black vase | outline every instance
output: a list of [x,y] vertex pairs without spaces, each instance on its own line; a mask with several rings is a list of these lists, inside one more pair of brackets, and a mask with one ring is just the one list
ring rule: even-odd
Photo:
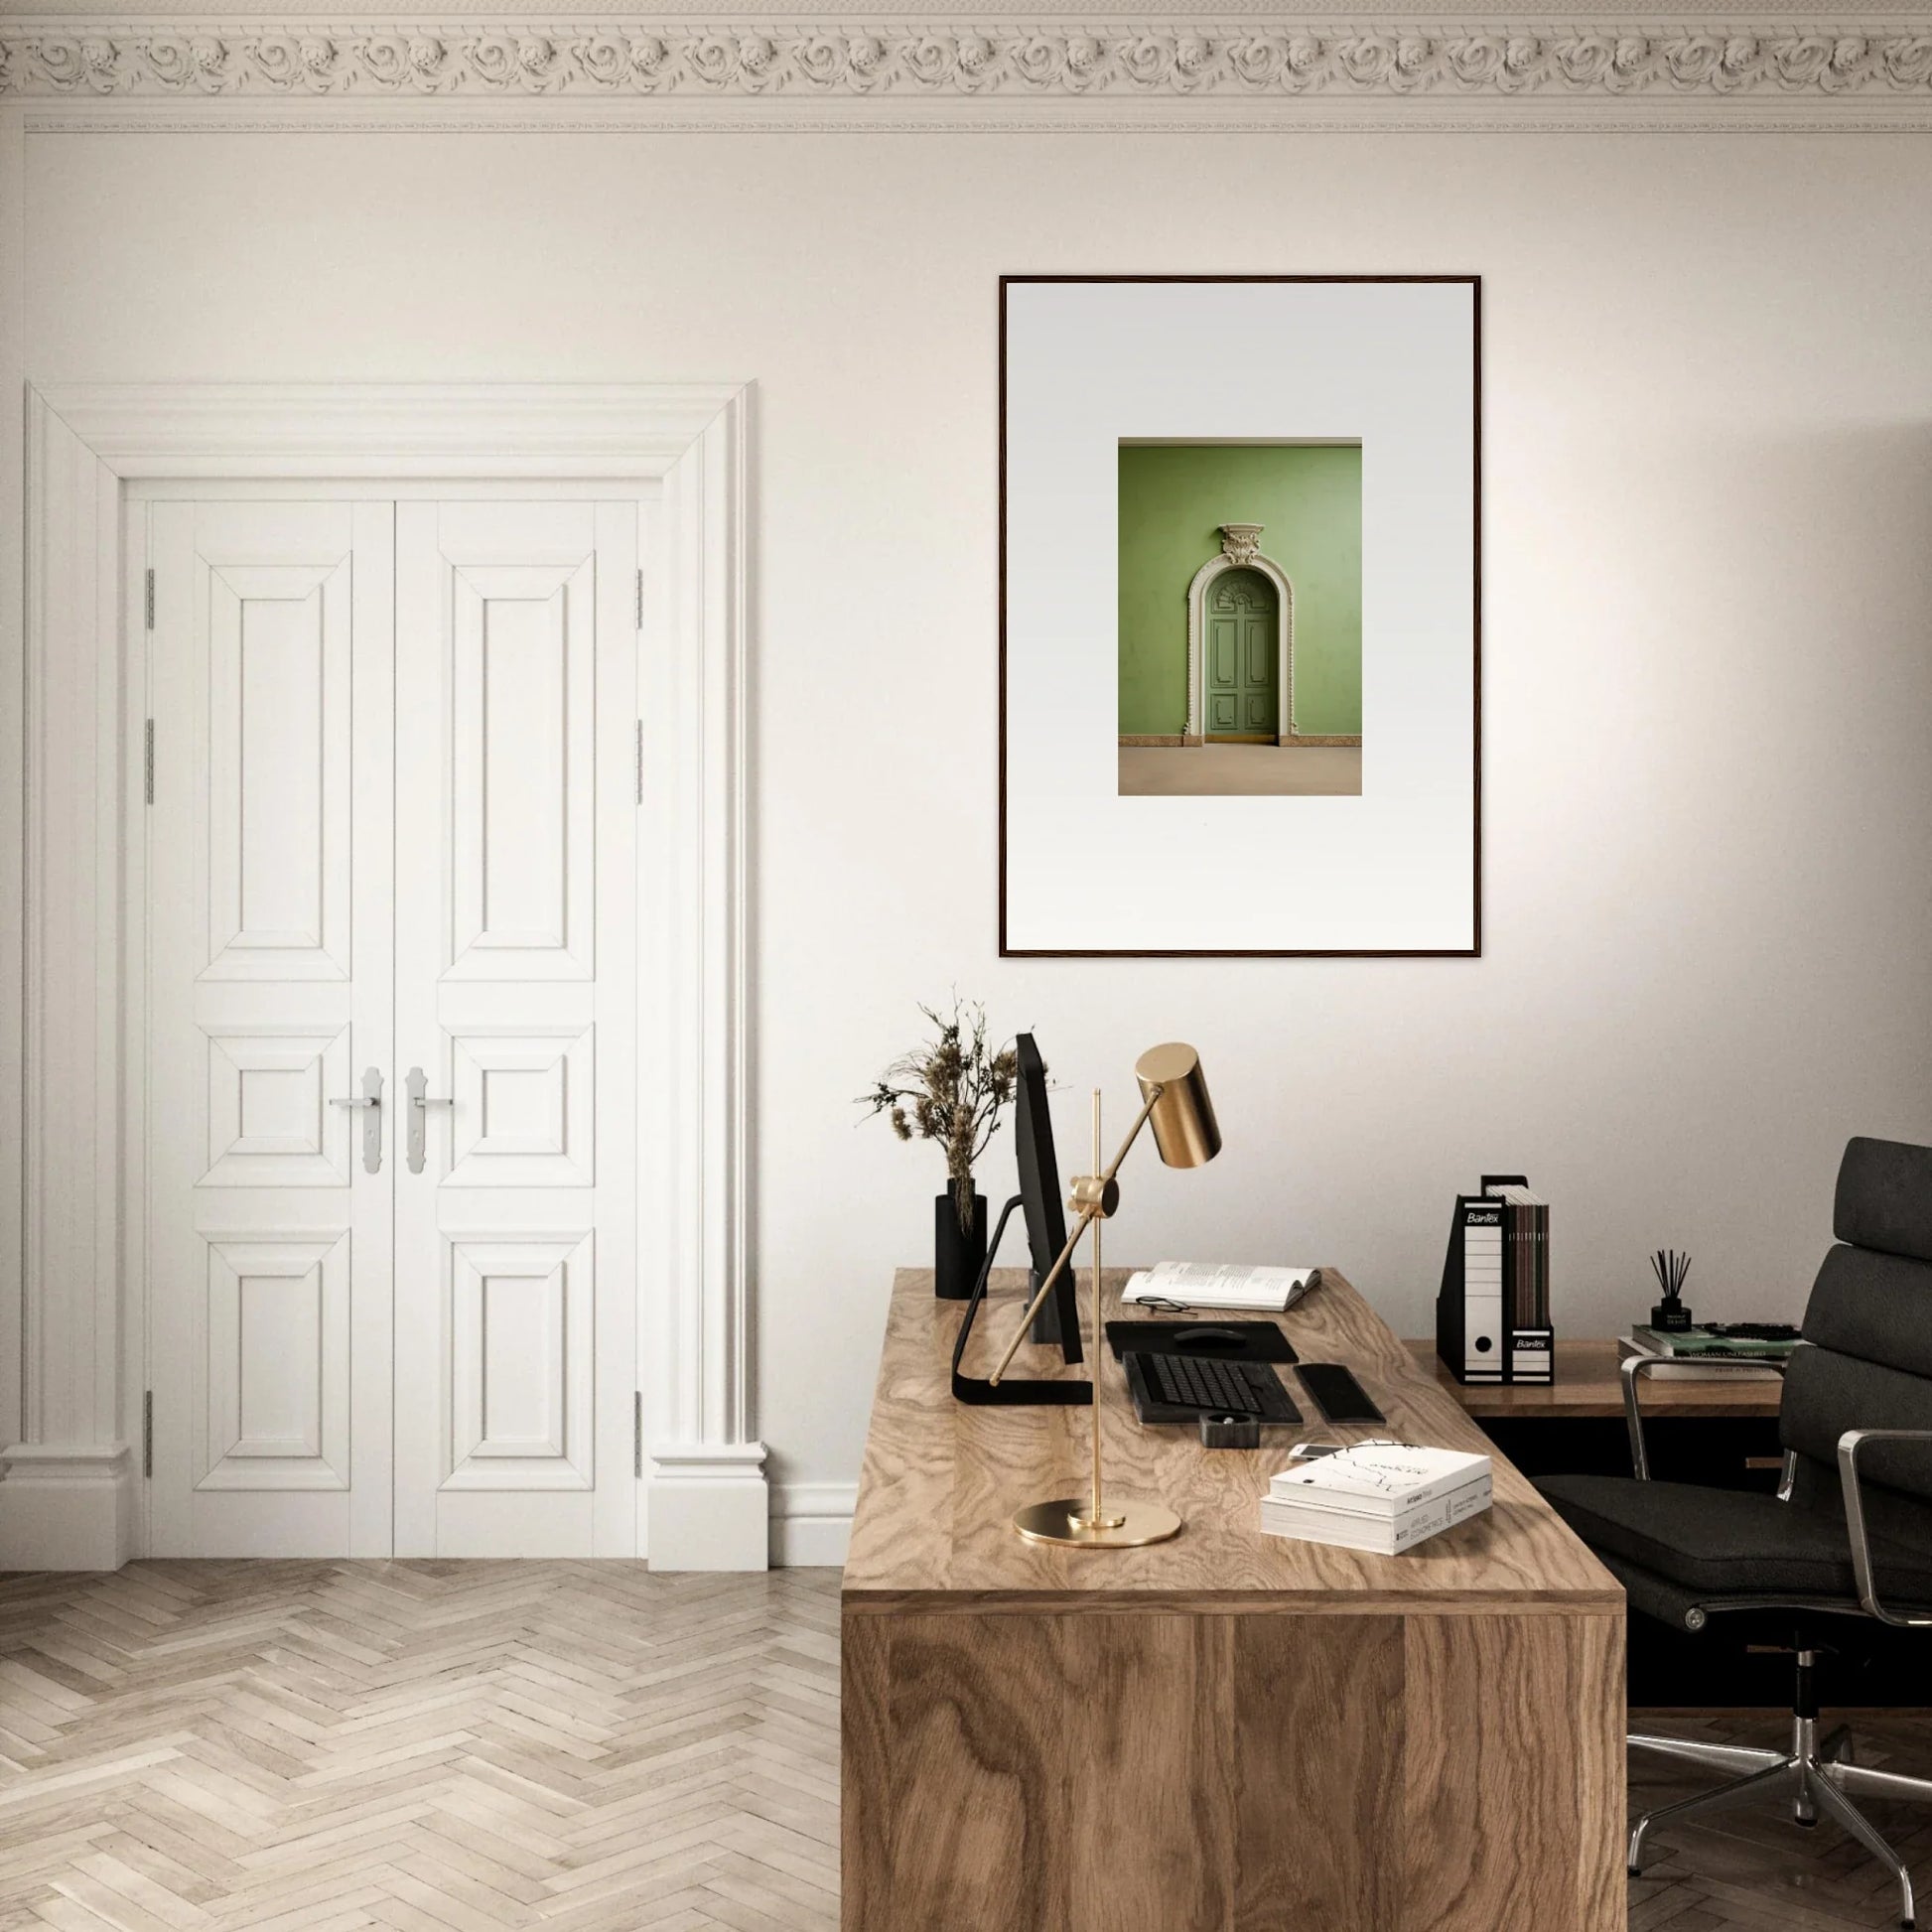
[[968,1300],[986,1258],[988,1235],[988,1202],[975,1188],[973,1192],[970,1230],[962,1230],[953,1191],[950,1185],[935,1198],[935,1296],[940,1299]]

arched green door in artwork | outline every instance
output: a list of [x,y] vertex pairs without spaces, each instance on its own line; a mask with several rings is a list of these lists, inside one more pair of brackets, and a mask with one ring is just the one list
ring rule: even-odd
[[1205,598],[1204,727],[1208,739],[1274,743],[1279,735],[1279,604],[1275,586],[1257,570],[1238,568],[1226,571],[1210,583]]

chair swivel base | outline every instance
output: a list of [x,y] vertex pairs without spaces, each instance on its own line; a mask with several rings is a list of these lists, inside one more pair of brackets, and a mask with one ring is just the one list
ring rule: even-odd
[[1822,1815],[1831,1818],[1893,1874],[1900,1891],[1900,1926],[1914,1927],[1914,1892],[1906,1864],[1853,1803],[1850,1794],[1932,1803],[1932,1781],[1862,1767],[1853,1761],[1851,1737],[1843,1725],[1819,1740],[1814,1717],[1793,1717],[1792,1749],[1788,1752],[1632,1733],[1628,1744],[1740,1775],[1713,1790],[1641,1815],[1630,1834],[1627,1863],[1630,1875],[1638,1875],[1644,1842],[1651,1829],[1774,1799],[1790,1799],[1795,1823],[1812,1827]]

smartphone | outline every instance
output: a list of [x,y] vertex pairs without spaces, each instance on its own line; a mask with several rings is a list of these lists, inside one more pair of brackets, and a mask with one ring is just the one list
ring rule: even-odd
[[1332,1424],[1364,1424],[1385,1422],[1386,1418],[1365,1392],[1351,1371],[1342,1364],[1303,1363],[1296,1370],[1324,1420]]

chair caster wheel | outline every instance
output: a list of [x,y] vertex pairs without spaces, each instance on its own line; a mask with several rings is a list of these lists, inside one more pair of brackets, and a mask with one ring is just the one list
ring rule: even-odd
[[1815,1829],[1820,1821],[1815,1817],[1810,1818],[1794,1818],[1793,1823],[1804,1829]]
[[1642,1875],[1638,1866],[1632,1864],[1626,1866],[1627,1875],[1633,1879]]

